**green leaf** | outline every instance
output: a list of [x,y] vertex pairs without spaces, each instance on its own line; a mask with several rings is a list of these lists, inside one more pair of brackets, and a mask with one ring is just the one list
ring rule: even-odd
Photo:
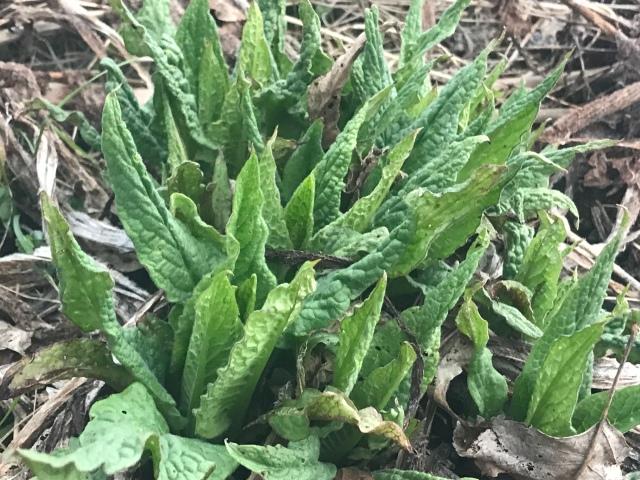
[[552,221],[547,215],[540,216],[541,226],[524,253],[523,259],[515,279],[532,291],[532,308],[537,325],[543,328],[547,325],[546,314],[552,309],[558,290],[558,283],[562,267],[564,255],[560,250],[560,246],[566,235],[564,224],[558,219]]
[[455,139],[457,133],[459,118],[469,98],[481,83],[486,71],[486,63],[489,49],[485,49],[473,62],[455,74],[453,78],[442,88],[437,97],[427,108],[414,123],[412,128],[423,128],[416,140],[414,148],[404,166],[404,171],[410,174],[417,170],[436,156],[434,152],[439,152]]
[[293,478],[301,480],[332,480],[336,474],[336,467],[330,464],[318,462],[320,447],[318,438],[313,436],[303,441],[290,443],[288,448],[281,446],[238,445],[230,442],[226,443],[228,452],[235,460],[246,468],[260,475],[266,480],[289,480]]
[[253,153],[245,165],[237,178],[231,216],[227,225],[227,231],[239,244],[240,252],[234,268],[234,281],[239,284],[247,279],[254,273],[257,277],[257,301],[260,306],[267,294],[276,284],[276,279],[265,262],[265,248],[269,233],[267,225],[263,216],[265,201],[262,192],[260,170],[257,156]]
[[412,232],[413,218],[407,210],[399,210],[395,217],[397,223],[392,229],[387,237],[380,243],[376,249],[364,257],[345,268],[332,271],[319,279],[317,288],[306,300],[302,310],[296,321],[290,327],[288,331],[289,337],[303,337],[315,330],[325,328],[345,314],[351,303],[355,299],[367,288],[380,278],[385,271],[398,260],[404,250],[404,245],[408,242]]
[[239,66],[246,75],[261,86],[266,86],[277,77],[277,72],[270,48],[265,36],[263,19],[258,2],[252,2],[249,7],[247,15],[247,19],[242,32],[241,46],[238,58]]
[[523,313],[515,307],[498,301],[492,301],[491,304],[493,311],[504,319],[508,325],[518,332],[532,339],[540,338],[543,334],[542,330],[525,317]]
[[289,401],[284,403],[282,408],[287,410],[296,409],[304,414],[311,420],[326,422],[342,422],[356,427],[363,434],[381,436],[406,449],[410,449],[410,443],[400,426],[392,421],[385,421],[377,410],[371,406],[358,410],[345,394],[339,391],[329,390],[322,392],[311,389],[305,389],[299,399]]
[[234,471],[237,465],[229,456],[223,446],[210,445],[196,440],[186,439],[169,434],[168,426],[156,408],[153,400],[141,384],[135,383],[119,394],[115,394],[95,403],[90,410],[90,421],[78,440],[79,445],[75,449],[47,454],[29,450],[19,450],[19,454],[28,464],[38,466],[36,470],[46,466],[54,472],[65,472],[68,476],[60,477],[71,480],[84,479],[79,473],[99,471],[111,475],[137,465],[146,449],[151,451],[158,480],[204,480],[208,479],[223,480]]
[[285,209],[285,219],[292,243],[294,248],[304,248],[310,239],[313,232],[313,214],[315,195],[315,177],[312,173],[303,181],[295,191]]
[[[478,171],[470,181],[447,190],[440,194],[435,194],[420,188],[412,191],[404,200],[415,209],[417,220],[415,236],[405,245],[404,253],[389,272],[391,277],[406,275],[425,259],[428,253],[430,258],[446,258],[465,242],[478,226],[484,210],[495,203],[499,197],[501,188],[507,174],[502,166],[489,166]],[[384,217],[376,222],[379,223],[385,222]]]
[[563,71],[566,58],[547,78],[531,91],[527,92],[510,102],[505,102],[500,111],[499,117],[489,125],[485,134],[490,138],[490,142],[479,146],[460,173],[460,179],[469,178],[477,169],[488,164],[501,164],[505,163],[513,151],[518,149],[527,139],[540,107],[540,103],[556,84]]
[[[382,35],[379,29],[379,15],[377,7],[375,5],[365,12],[365,26],[366,42],[362,52],[354,63],[351,69],[351,82],[353,89],[353,93],[359,105],[364,104],[366,100],[372,97],[378,92],[391,85],[393,82],[390,71],[384,56],[383,39]],[[388,98],[384,103],[388,103],[392,99]]]
[[605,248],[599,256],[591,270],[571,285],[548,321],[543,335],[534,345],[521,374],[517,379],[514,386],[514,392],[511,407],[511,416],[516,419],[524,419],[527,411],[531,411],[529,406],[536,380],[540,375],[548,354],[554,342],[562,336],[571,335],[594,323],[601,316],[601,309],[606,293],[613,266],[621,241],[623,232],[621,230]]
[[339,390],[349,395],[357,381],[363,361],[371,343],[376,325],[379,320],[387,283],[387,278],[384,274],[374,289],[366,300],[341,322],[341,329],[336,354],[332,385]]
[[489,339],[489,329],[487,321],[482,318],[475,303],[470,296],[463,302],[456,318],[456,324],[459,330],[474,342],[475,352],[468,369],[467,383],[470,394],[477,406],[481,417],[490,418],[500,413],[508,398],[508,389],[506,379],[492,366],[492,354],[486,346]]
[[379,410],[385,409],[400,386],[403,381],[409,373],[417,357],[414,349],[408,342],[404,342],[400,345],[398,356],[385,365],[376,368],[369,373],[362,382],[356,384],[351,394],[351,399],[358,408],[363,408],[367,406],[371,406]]
[[284,81],[283,93],[293,98],[297,101],[302,100],[306,93],[308,87],[311,83],[314,77],[323,74],[328,71],[331,65],[331,59],[324,54],[321,47],[321,25],[320,20],[309,0],[302,0],[298,7],[298,13],[303,25],[303,32],[299,58],[298,59]]
[[198,105],[198,114],[201,124],[207,125],[220,118],[225,96],[230,87],[230,82],[225,62],[221,52],[216,47],[218,46],[217,42],[207,42],[204,47],[200,63],[197,95]]
[[93,150],[100,150],[100,135],[81,111],[67,111],[43,98],[37,98],[30,103],[32,107],[37,109],[41,108],[46,109],[54,120],[60,123],[69,123],[78,128],[79,133],[82,138]]
[[218,246],[207,239],[194,237],[185,226],[171,215],[157,191],[137,152],[132,138],[122,119],[117,97],[112,93],[107,96],[103,116],[102,148],[107,164],[108,173],[115,196],[119,217],[136,250],[140,262],[145,266],[154,282],[165,291],[168,299],[173,302],[186,300],[197,283],[203,275],[214,269],[222,254]]
[[173,174],[178,166],[188,161],[190,157],[187,148],[188,137],[183,138],[174,117],[168,93],[162,81],[156,77],[155,91],[154,93],[157,111],[161,115],[164,128],[164,134],[167,139],[167,161],[169,165],[169,169]]
[[236,469],[238,465],[235,460],[231,457],[224,445],[214,445],[197,440],[168,434],[160,437],[157,445],[158,453],[154,452],[154,462],[157,480],[227,480]]
[[210,186],[210,214],[213,226],[219,231],[224,231],[231,215],[233,196],[231,188],[226,164],[222,156],[218,156],[215,161],[213,174]]
[[258,0],[258,4],[263,15],[264,35],[266,40],[272,50],[274,57],[278,54],[284,54],[286,30],[286,22],[285,18],[286,0]]
[[402,32],[402,40],[400,60],[400,67],[410,63],[422,56],[430,49],[453,34],[459,22],[463,11],[469,4],[471,0],[456,0],[442,15],[437,24],[427,31],[423,32],[421,26],[423,0],[412,0],[410,11],[407,17],[407,21]]
[[106,344],[98,340],[81,338],[59,342],[40,350],[33,358],[25,358],[18,364],[7,389],[12,397],[19,395],[21,392],[31,390],[36,387],[57,381],[78,377],[96,378],[104,381],[111,387],[120,391],[134,381],[131,375],[121,366],[114,362]]
[[119,394],[114,394],[103,400],[96,402],[90,409],[90,421],[79,438],[80,447],[64,456],[54,456],[29,450],[19,450],[19,454],[24,458],[33,461],[47,463],[56,470],[71,465],[79,472],[90,472],[101,469],[107,474],[111,475],[133,466],[140,460],[146,444],[151,437],[164,435],[170,432],[164,419],[155,407],[153,399],[141,384],[135,383]]
[[524,258],[524,255],[533,237],[534,231],[529,225],[511,220],[507,220],[504,224],[503,229],[503,235],[505,247],[503,271],[503,276],[506,280],[515,278]]
[[208,0],[194,0],[189,3],[178,27],[175,38],[184,58],[184,67],[187,79],[193,92],[197,94],[198,117],[204,125],[215,118],[221,107],[223,98],[229,88],[229,80],[227,68],[222,51],[215,21],[210,14]]
[[123,121],[129,127],[138,151],[146,163],[157,166],[164,164],[167,158],[166,139],[161,135],[156,135],[152,128],[153,114],[140,106],[133,90],[129,85],[126,78],[116,63],[109,58],[103,58],[99,66],[107,72],[107,79],[105,88],[107,93],[115,92],[121,107]]
[[321,145],[323,133],[323,125],[320,120],[316,120],[310,126],[298,143],[298,147],[291,156],[284,166],[281,190],[283,200],[288,201],[299,186],[309,175],[317,164],[323,157],[324,153]]
[[481,225],[478,238],[469,250],[465,259],[456,267],[447,272],[438,283],[424,292],[425,299],[423,305],[410,308],[402,312],[402,319],[404,323],[412,332],[421,348],[425,360],[422,390],[433,380],[439,361],[439,354],[441,331],[441,327],[451,309],[455,306],[475,272],[482,257],[489,244],[490,238],[489,232]]
[[586,327],[569,336],[560,336],[551,344],[537,376],[529,404],[525,422],[552,436],[569,436],[575,434],[571,421],[575,409],[587,359],[595,344],[601,336],[604,326],[603,321]]
[[280,285],[270,292],[261,310],[251,312],[245,324],[244,335],[231,349],[226,366],[219,371],[217,380],[208,387],[206,394],[202,396],[200,407],[195,412],[197,434],[205,438],[213,438],[222,434],[230,427],[237,427],[242,420],[260,376],[275,346],[285,329],[298,315],[304,299],[315,287],[314,272],[311,264],[304,264],[291,283]]
[[183,414],[190,415],[193,409],[199,406],[200,397],[205,391],[207,385],[216,379],[218,369],[224,366],[232,346],[241,337],[243,326],[239,318],[239,312],[235,297],[235,288],[230,285],[227,272],[220,272],[212,278],[210,284],[205,291],[198,296],[195,305],[195,317],[183,374],[180,404]]
[[[633,385],[615,391],[607,418],[610,424],[622,433],[626,433],[640,424],[640,385]],[[573,415],[572,423],[577,432],[581,433],[587,430],[601,420],[610,392],[604,391],[599,393],[591,395],[579,402]]]
[[257,277],[254,273],[250,278],[244,281],[238,288],[236,294],[236,298],[240,313],[240,317],[243,323],[245,323],[250,313],[254,311],[256,306],[256,299]]
[[253,146],[259,153],[265,146],[259,130],[249,89],[249,84],[242,69],[237,69],[235,80],[231,85],[224,99],[219,119],[208,128],[209,135],[222,147],[225,161],[231,177],[237,176],[249,155]]
[[53,261],[59,274],[60,282],[60,295],[62,300],[63,312],[68,318],[86,332],[100,330],[106,337],[112,354],[131,374],[135,379],[143,383],[150,391],[172,424],[176,426],[183,423],[173,399],[160,383],[138,352],[127,340],[116,318],[113,300],[113,291],[114,283],[108,271],[83,252],[70,231],[68,225],[60,213],[43,193],[41,206],[49,237]]
[[277,169],[272,150],[272,146],[276,139],[277,135],[277,130],[271,139],[267,143],[264,149],[259,156],[260,183],[264,199],[263,216],[269,230],[267,245],[276,249],[292,249],[292,243],[289,235],[288,228],[285,218],[285,212],[281,202],[280,193],[277,184]]
[[388,153],[386,161],[382,171],[380,180],[372,192],[368,195],[357,200],[355,204],[345,213],[329,226],[337,226],[349,228],[361,233],[365,231],[370,225],[376,212],[380,207],[390,190],[400,171],[405,160],[412,150],[416,136],[419,131],[414,131],[408,135],[402,140]]
[[186,161],[179,165],[174,169],[173,174],[167,181],[167,191],[170,197],[174,193],[180,193],[191,199],[196,205],[200,203],[201,198],[204,192],[203,180],[204,176],[199,166],[196,162]]
[[356,146],[358,133],[363,122],[377,111],[381,104],[389,96],[389,89],[382,91],[366,102],[360,109],[349,121],[320,161],[313,170],[316,180],[316,197],[314,207],[314,213],[315,225],[317,229],[324,227],[336,219],[340,213],[339,209],[341,193],[344,186],[344,179],[348,171],[353,152]]
[[[374,480],[445,480],[445,477],[442,477],[419,471],[414,471],[394,469],[390,469],[388,470],[384,470],[373,472],[373,476]],[[460,480],[474,480],[465,477]]]

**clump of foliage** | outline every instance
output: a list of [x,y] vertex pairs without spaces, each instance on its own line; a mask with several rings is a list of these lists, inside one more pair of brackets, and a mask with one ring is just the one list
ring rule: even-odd
[[[414,0],[402,33],[402,52],[395,72],[386,64],[376,8],[366,13],[366,44],[333,62],[321,49],[320,22],[308,0],[296,6],[303,25],[301,49],[295,62],[285,54],[285,1],[252,1],[234,68],[226,65],[207,0],[192,0],[178,28],[170,23],[167,2],[147,0],[136,17],[118,0],[113,5],[123,18],[123,35],[131,52],[154,59],[154,101],[141,107],[116,63],[103,61],[108,78],[101,134],[85,125],[86,142],[102,149],[119,219],[134,245],[140,262],[171,305],[167,318],[147,317],[139,326],[121,326],[114,309],[113,282],[108,270],[83,252],[53,201],[43,194],[41,206],[58,275],[64,313],[85,332],[100,332],[100,339],[75,340],[46,350],[27,368],[45,370],[64,361],[78,363],[75,372],[105,380],[117,392],[94,404],[86,430],[65,449],[47,454],[22,449],[20,455],[40,478],[97,479],[151,460],[156,479],[197,480],[247,476],[238,465],[268,478],[332,479],[338,467],[356,462],[375,471],[381,454],[409,448],[416,408],[436,373],[442,325],[449,315],[475,346],[467,377],[472,406],[463,414],[487,418],[504,413],[550,434],[564,437],[587,429],[596,421],[604,403],[589,391],[593,347],[601,337],[608,315],[601,310],[620,236],[606,248],[589,274],[561,281],[563,222],[545,213],[553,207],[574,208],[569,199],[547,187],[549,175],[569,165],[576,153],[602,144],[532,153],[533,125],[541,101],[559,79],[562,65],[532,91],[520,87],[497,108],[493,85],[505,65],[486,71],[492,45],[440,87],[430,84],[425,52],[452,34],[468,0],[456,0],[431,30],[420,30],[421,0]],[[498,334],[525,339],[534,346],[509,398],[506,378],[494,369],[488,345],[489,327]],[[491,242],[504,243],[502,277],[474,276]],[[636,420],[622,399],[613,424],[624,431]],[[376,471],[375,479],[404,478],[401,471]]]

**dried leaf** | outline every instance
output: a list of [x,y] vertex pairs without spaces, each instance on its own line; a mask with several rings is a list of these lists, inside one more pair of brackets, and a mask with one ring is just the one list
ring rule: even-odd
[[[561,438],[548,436],[522,423],[495,417],[491,422],[469,427],[458,422],[454,434],[454,445],[458,454],[463,457],[473,458],[483,474],[494,477],[505,473],[509,478],[534,480],[545,479],[568,480],[574,478],[584,459],[593,438],[594,428],[576,436]],[[623,478],[620,465],[628,453],[628,448],[622,435],[607,423],[597,439],[594,451],[588,466],[579,479],[584,480],[614,480]]]

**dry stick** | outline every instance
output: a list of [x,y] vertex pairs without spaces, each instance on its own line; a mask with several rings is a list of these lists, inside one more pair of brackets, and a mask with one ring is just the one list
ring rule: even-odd
[[640,328],[640,309],[632,312],[631,320],[632,322],[630,335],[618,369],[615,376],[610,389],[608,399],[599,422],[593,434],[592,439],[583,461],[575,475],[575,479],[580,479],[589,466],[590,461],[594,454],[598,437],[602,431],[607,421],[609,410],[611,406],[616,388],[624,366],[627,361],[631,350],[635,342],[636,337]]
[[[540,140],[550,143],[565,143],[572,134],[579,131],[601,118],[626,108],[640,101],[640,82],[636,82],[606,96],[595,100],[571,111],[562,117],[545,131]],[[630,56],[640,56],[640,51],[633,41],[613,25],[585,5],[573,0],[561,0],[569,7],[581,15],[607,36],[615,39],[620,47],[628,52]]]
[[544,133],[541,137],[542,141],[550,143],[566,143],[572,133],[578,132],[599,119],[624,109],[640,101],[640,82],[636,82],[606,96],[599,98],[580,107],[572,110],[563,116],[550,127],[546,129]]

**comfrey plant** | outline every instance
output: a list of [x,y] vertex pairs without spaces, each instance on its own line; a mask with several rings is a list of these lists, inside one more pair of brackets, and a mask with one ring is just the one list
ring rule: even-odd
[[[133,242],[139,260],[172,307],[165,319],[149,316],[136,326],[122,327],[115,313],[110,272],[81,251],[54,202],[43,193],[41,203],[65,315],[86,332],[100,332],[100,338],[76,340],[45,349],[28,368],[43,371],[62,359],[79,363],[83,375],[102,379],[116,392],[94,404],[86,430],[65,449],[48,454],[25,449],[18,453],[41,479],[97,479],[152,461],[155,478],[192,480],[242,478],[248,469],[268,479],[332,479],[338,467],[359,461],[362,466],[381,453],[412,448],[405,428],[414,424],[415,411],[438,367],[441,327],[449,314],[476,348],[468,372],[468,390],[484,418],[503,412],[553,435],[569,435],[590,425],[603,400],[589,390],[591,353],[604,328],[601,308],[620,237],[616,237],[586,276],[561,282],[563,224],[543,212],[553,207],[574,208],[569,199],[548,187],[548,176],[570,164],[575,154],[603,144],[531,153],[532,127],[541,101],[559,79],[562,65],[532,91],[520,87],[497,108],[492,87],[506,63],[486,71],[493,44],[439,88],[430,83],[425,53],[452,34],[469,0],[457,0],[428,32],[420,30],[421,0],[413,0],[402,34],[402,48],[395,72],[386,63],[376,8],[366,12],[366,36],[335,61],[322,52],[319,20],[308,0],[296,5],[303,27],[301,47],[295,62],[285,54],[285,0],[251,2],[234,68],[226,65],[207,0],[192,0],[177,30],[169,21],[167,2],[147,0],[136,17],[118,0],[112,3],[123,19],[122,33],[131,52],[153,58],[154,101],[141,107],[114,61],[102,62],[109,78],[100,134],[85,123],[80,133],[103,154],[119,220]],[[494,369],[487,346],[489,325],[494,331],[532,341],[533,350],[509,400],[506,379]],[[505,243],[503,278],[479,284],[474,275],[491,241]],[[403,478],[404,472],[375,471],[375,479]],[[541,226],[535,238],[530,224],[539,216]]]

